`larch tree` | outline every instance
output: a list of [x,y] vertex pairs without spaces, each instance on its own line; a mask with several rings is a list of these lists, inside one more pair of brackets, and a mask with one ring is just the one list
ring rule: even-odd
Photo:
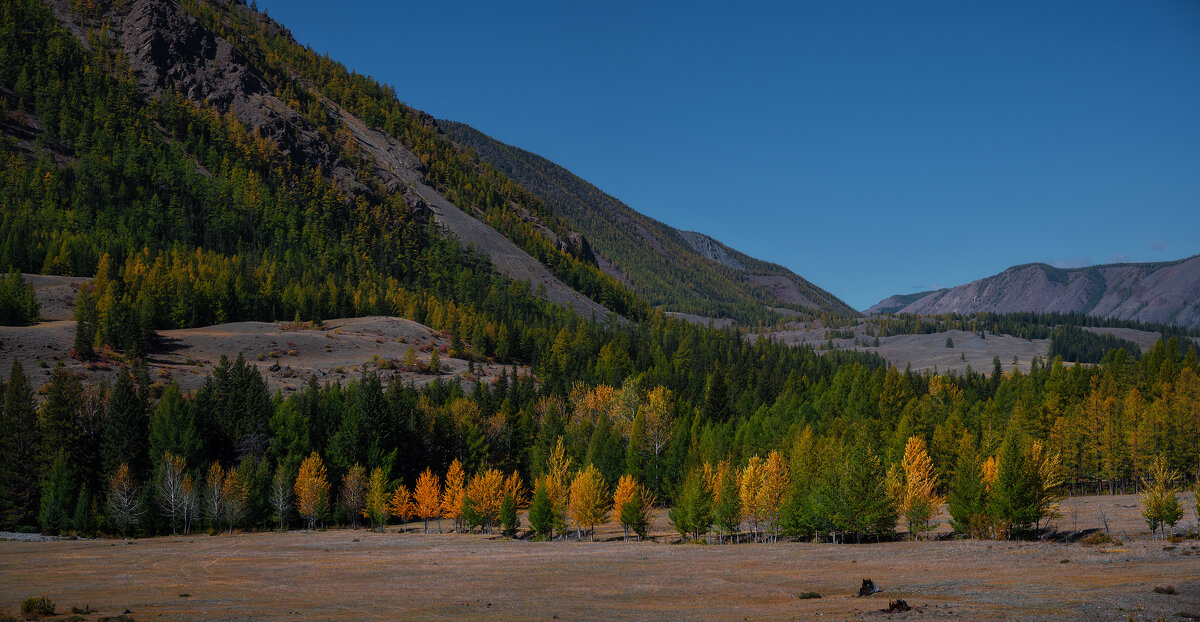
[[[400,520],[401,524],[401,531],[404,531],[404,526],[412,515],[414,506],[412,496],[409,490],[402,484],[396,487],[386,504],[386,511]],[[383,521],[386,522],[386,516]]]
[[225,507],[224,484],[226,477],[225,471],[218,462],[213,461],[208,469],[205,481],[203,504],[203,511],[210,521],[214,529],[219,529],[219,525],[224,515]]
[[270,504],[274,513],[274,517],[278,522],[280,532],[285,529],[287,516],[292,506],[292,499],[293,479],[284,464],[280,461],[272,478],[270,490]]
[[162,461],[158,468],[155,484],[156,497],[160,514],[168,520],[171,526],[173,535],[177,533],[178,523],[185,513],[186,497],[184,483],[186,463],[182,457],[167,452],[163,454]]
[[309,529],[315,528],[316,521],[323,513],[327,507],[329,491],[329,484],[326,478],[326,469],[319,455],[314,451],[301,464],[294,487],[298,513],[307,520]]
[[587,527],[590,540],[594,541],[594,527],[608,522],[611,508],[611,499],[603,477],[594,465],[589,464],[585,469],[577,474],[572,482],[570,489],[570,512],[572,520],[577,524],[577,534],[582,527]]
[[503,475],[498,469],[488,469],[473,475],[465,490],[464,502],[468,504],[476,520],[478,520],[484,532],[490,534],[498,519],[505,492],[505,480]]
[[247,474],[238,465],[229,469],[225,476],[222,488],[224,500],[224,508],[223,515],[228,527],[228,531],[232,534],[234,527],[240,524],[245,519],[249,509],[250,495],[249,487],[245,478]]
[[627,542],[631,532],[631,526],[630,522],[626,522],[626,514],[624,509],[628,503],[635,502],[640,502],[639,486],[632,475],[626,474],[619,479],[613,495],[613,508],[618,514],[618,519],[621,523],[624,531],[624,537]]
[[341,494],[341,503],[344,510],[349,517],[352,529],[357,527],[358,518],[362,512],[365,500],[367,483],[365,468],[357,463],[349,468],[342,479]]
[[465,477],[461,462],[456,459],[450,465],[445,478],[445,484],[442,497],[442,516],[453,521],[455,532],[461,531],[462,524],[462,509],[465,492]]
[[1143,481],[1143,492],[1140,499],[1142,507],[1142,514],[1153,535],[1157,530],[1166,539],[1166,527],[1173,527],[1183,515],[1183,510],[1176,495],[1176,483],[1178,479],[1178,473],[1169,467],[1166,459],[1160,455],[1150,466]]
[[789,479],[788,466],[786,462],[778,451],[772,451],[763,465],[761,485],[758,490],[756,509],[764,523],[771,541],[777,541],[781,526],[780,514],[789,486]]
[[764,515],[759,503],[762,498],[763,479],[766,465],[758,455],[754,455],[748,461],[746,465],[741,471],[739,478],[739,495],[742,514],[749,524],[751,531],[751,537],[755,539],[759,538],[759,528]]
[[441,489],[438,477],[427,467],[418,478],[413,494],[414,511],[417,517],[424,521],[424,532],[428,534],[428,523],[431,518],[435,518],[439,521],[438,530],[440,534],[441,500]]
[[128,465],[121,464],[109,479],[108,486],[108,499],[107,506],[109,523],[118,531],[125,534],[139,522],[142,512],[140,491],[132,477]]
[[[390,506],[390,500],[387,492],[388,482],[387,474],[382,467],[376,467],[372,471],[367,483],[365,505],[363,512],[364,517],[369,519],[373,529],[382,530],[393,512]],[[407,519],[409,512],[403,513],[403,519]],[[411,502],[404,505],[410,506]]]
[[922,438],[913,435],[906,444],[902,462],[903,480],[898,506],[900,512],[906,519],[910,535],[914,539],[920,539],[922,535],[933,527],[932,518],[944,500],[937,493],[937,483],[933,464]]
[[548,459],[543,478],[552,509],[553,528],[562,532],[566,527],[565,522],[569,497],[569,488],[571,481],[570,473],[573,460],[566,455],[562,436],[558,436],[555,448]]
[[727,462],[722,461],[716,470],[716,482],[714,486],[714,505],[713,509],[714,521],[720,531],[721,537],[736,541],[739,533],[742,520],[742,508],[738,472]]

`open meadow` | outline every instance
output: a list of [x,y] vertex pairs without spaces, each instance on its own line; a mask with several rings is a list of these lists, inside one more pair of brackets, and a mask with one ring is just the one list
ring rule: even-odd
[[[620,542],[620,526],[609,524],[599,530],[596,542],[529,542],[482,535],[422,534],[417,523],[379,533],[364,530],[181,536],[134,540],[91,540],[36,542],[0,541],[0,611],[16,612],[25,596],[45,594],[57,603],[60,612],[87,606],[95,611],[87,620],[129,611],[130,618],[347,620],[352,619],[889,619],[1016,619],[1177,620],[1200,613],[1200,541],[1152,541],[1138,519],[1134,495],[1109,497],[1079,497],[1066,500],[1060,529],[1094,529],[1103,508],[1117,544],[956,540],[839,545],[803,543],[719,545],[675,545],[665,515],[656,516],[652,542]],[[861,599],[854,594],[865,577],[874,580],[884,591]],[[904,599],[914,610],[901,614],[881,613],[891,599]],[[1169,585],[1177,594],[1156,594],[1155,588]],[[821,598],[800,598],[806,592],[817,592]]]

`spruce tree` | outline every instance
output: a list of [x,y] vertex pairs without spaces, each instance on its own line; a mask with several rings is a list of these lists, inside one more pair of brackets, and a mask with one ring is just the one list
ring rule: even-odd
[[540,479],[536,485],[532,501],[529,509],[528,516],[531,526],[537,534],[547,539],[551,539],[553,535],[552,531],[555,521],[553,505],[547,490],[544,479]]
[[983,537],[990,522],[987,513],[988,500],[979,457],[968,439],[964,438],[947,498],[948,511],[951,517],[950,524],[957,532],[974,537]]
[[77,495],[67,457],[64,451],[58,451],[49,472],[41,484],[42,493],[38,521],[44,533],[56,535],[70,528],[77,499]]
[[37,411],[32,389],[19,361],[14,359],[5,393],[3,409],[0,413],[0,525],[10,528],[33,524],[37,515],[39,490],[38,433]]
[[105,473],[112,474],[122,463],[129,466],[131,476],[138,481],[148,480],[150,454],[147,407],[143,396],[134,384],[133,377],[126,368],[119,372],[108,403],[107,416],[104,424],[102,458]]

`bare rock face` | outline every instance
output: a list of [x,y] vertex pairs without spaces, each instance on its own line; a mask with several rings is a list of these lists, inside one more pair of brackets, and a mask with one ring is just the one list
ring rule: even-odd
[[1043,264],[1030,264],[1011,268],[997,275],[948,289],[888,298],[868,309],[867,313],[909,313],[914,314],[1044,312],[1081,313],[1097,317],[1168,324],[1189,328],[1200,328],[1200,255],[1179,261],[1159,263],[1101,265],[1077,269],[1059,269]]

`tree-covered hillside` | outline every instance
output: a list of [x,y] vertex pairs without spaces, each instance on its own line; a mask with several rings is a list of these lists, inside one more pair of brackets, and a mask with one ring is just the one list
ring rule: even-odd
[[750,324],[775,318],[769,307],[803,310],[810,314],[847,315],[855,312],[844,302],[783,267],[750,257],[695,232],[682,232],[638,212],[560,166],[530,152],[500,142],[465,124],[441,120],[439,124],[455,141],[478,152],[481,158],[518,182],[587,236],[596,250],[609,262],[611,271],[623,277],[649,303],[668,310],[711,317],[731,317]]

